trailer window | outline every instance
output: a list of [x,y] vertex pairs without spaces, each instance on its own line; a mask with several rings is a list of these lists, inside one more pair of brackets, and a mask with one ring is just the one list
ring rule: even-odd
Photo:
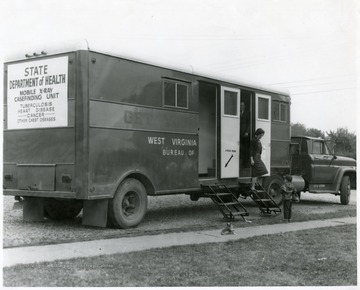
[[188,87],[185,85],[181,84],[177,84],[177,105],[178,107],[187,108],[188,106],[187,102],[188,96],[187,91],[188,93]]
[[164,106],[183,108],[187,109],[188,107],[189,84],[175,81],[168,80],[164,80],[163,85],[164,102]]
[[287,112],[288,112],[286,104],[278,102],[273,102],[272,110],[273,112],[273,119],[274,121],[285,122],[288,120]]

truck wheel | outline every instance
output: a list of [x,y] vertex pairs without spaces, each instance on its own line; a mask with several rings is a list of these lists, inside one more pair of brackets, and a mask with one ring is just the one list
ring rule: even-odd
[[351,187],[350,183],[350,179],[349,176],[343,176],[340,188],[340,198],[341,204],[346,205],[348,205],[350,201]]
[[114,226],[118,228],[125,228],[134,227],[138,225],[142,220],[145,215],[147,208],[147,194],[146,190],[144,186],[141,182],[136,179],[128,178],[123,181],[120,185],[115,194],[114,198],[110,200],[109,205],[109,215],[110,223]]
[[50,219],[57,220],[68,220],[73,219],[79,214],[83,207],[83,202],[79,200],[69,199],[62,199],[46,198],[44,201],[44,216]]
[[283,200],[283,196],[281,195],[280,190],[281,186],[284,184],[284,180],[278,175],[274,175],[269,177],[268,177],[264,180],[263,185],[263,186],[265,190],[272,198],[278,205],[282,204]]

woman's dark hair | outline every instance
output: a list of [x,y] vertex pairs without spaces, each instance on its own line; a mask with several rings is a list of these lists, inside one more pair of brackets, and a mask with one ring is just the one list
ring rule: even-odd
[[253,135],[257,135],[257,136],[261,134],[264,134],[265,132],[263,129],[259,128],[255,131],[255,134]]

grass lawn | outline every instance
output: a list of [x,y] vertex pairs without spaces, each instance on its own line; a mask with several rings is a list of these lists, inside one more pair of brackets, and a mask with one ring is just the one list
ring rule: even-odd
[[189,246],[183,246],[160,249],[154,249],[141,252],[70,260],[27,265],[23,265],[5,268],[3,274],[4,286],[43,286],[66,286],[70,287],[79,286],[195,286],[331,286],[357,285],[356,241],[356,225],[345,225],[341,226],[257,237],[231,242]]

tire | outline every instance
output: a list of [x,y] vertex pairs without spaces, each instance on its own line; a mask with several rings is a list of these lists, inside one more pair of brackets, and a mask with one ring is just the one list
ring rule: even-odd
[[141,222],[145,215],[147,210],[147,194],[146,190],[144,186],[141,182],[136,179],[128,178],[123,181],[120,185],[115,194],[114,198],[110,200],[109,205],[109,223],[117,228],[123,228],[123,229],[137,226]]
[[350,177],[348,176],[343,176],[342,181],[340,187],[340,200],[341,204],[346,205],[348,205],[350,201],[351,187],[350,181]]
[[200,193],[190,193],[190,200],[193,201],[198,201],[200,197]]
[[75,218],[79,214],[83,207],[83,202],[79,200],[69,199],[60,199],[48,198],[44,200],[44,216],[47,218],[55,220],[70,220]]
[[274,175],[265,179],[263,183],[263,187],[265,190],[272,198],[278,205],[281,205],[283,201],[283,197],[280,192],[280,187],[284,184],[284,180],[278,175]]

